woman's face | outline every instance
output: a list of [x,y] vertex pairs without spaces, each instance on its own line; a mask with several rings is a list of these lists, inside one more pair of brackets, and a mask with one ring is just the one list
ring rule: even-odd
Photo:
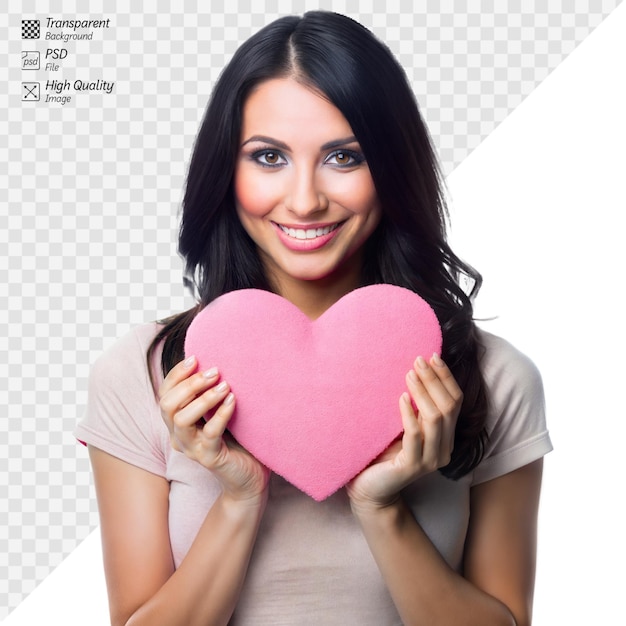
[[243,226],[257,246],[268,273],[281,287],[285,280],[312,281],[352,272],[356,287],[360,279],[362,261],[360,251],[380,221],[381,213],[372,177],[351,127],[338,109],[323,97],[292,79],[272,79],[260,84],[246,100],[243,112],[241,142],[235,173],[235,189],[237,212]]

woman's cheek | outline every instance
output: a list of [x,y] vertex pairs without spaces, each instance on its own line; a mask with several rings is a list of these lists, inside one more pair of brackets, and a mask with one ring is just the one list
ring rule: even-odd
[[235,192],[237,203],[239,210],[250,214],[259,215],[263,215],[271,210],[275,203],[275,193],[272,187],[266,179],[262,179],[252,174],[242,174],[235,177]]
[[343,179],[338,179],[333,182],[332,186],[328,185],[329,196],[337,203],[347,208],[352,212],[357,214],[369,212],[372,208],[378,204],[376,191],[368,171],[368,175],[356,176],[344,176]]

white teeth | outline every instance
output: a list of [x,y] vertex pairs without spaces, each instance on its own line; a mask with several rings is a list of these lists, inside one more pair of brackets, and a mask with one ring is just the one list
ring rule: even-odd
[[339,226],[339,224],[330,225],[322,228],[312,229],[300,229],[288,228],[279,224],[278,225],[282,231],[292,237],[298,239],[311,239],[328,234]]

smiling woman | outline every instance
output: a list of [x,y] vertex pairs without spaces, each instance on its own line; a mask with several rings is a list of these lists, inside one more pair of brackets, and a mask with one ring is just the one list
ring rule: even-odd
[[[361,281],[363,243],[371,236],[380,221],[381,213],[373,180],[361,149],[347,121],[338,109],[318,93],[291,78],[269,80],[259,85],[245,103],[242,120],[242,142],[234,176],[237,214],[245,230],[256,245],[272,288],[285,296],[311,317],[317,317],[331,303]],[[326,277],[323,299],[319,289],[311,289],[310,281],[317,281]]]
[[[196,141],[185,192],[179,247],[186,263],[186,283],[197,297],[198,306],[173,318],[137,328],[96,363],[91,374],[88,414],[75,433],[90,446],[100,517],[112,624],[427,624],[525,625],[531,623],[537,513],[543,455],[551,449],[544,416],[541,379],[533,364],[505,341],[475,328],[472,301],[482,277],[453,253],[446,240],[445,208],[436,158],[405,74],[388,49],[361,25],[342,15],[319,11],[278,19],[241,45],[217,82]],[[443,339],[442,353],[415,355],[389,419],[402,424],[403,435],[329,498],[317,503],[263,465],[227,432],[237,406],[237,394],[221,376],[218,363],[201,370],[197,356],[184,354],[185,338],[193,320],[217,298],[235,290],[269,290],[314,320],[361,287],[381,283],[402,287],[422,296],[437,316]],[[375,357],[344,376],[353,391],[380,383]],[[265,408],[269,387],[280,392],[284,381],[271,378],[252,401]],[[291,357],[307,376],[315,376],[293,342]],[[250,324],[239,324],[236,337],[255,341]],[[369,314],[365,306],[353,323]],[[329,416],[340,426],[343,415]],[[368,440],[372,432],[354,434]]]

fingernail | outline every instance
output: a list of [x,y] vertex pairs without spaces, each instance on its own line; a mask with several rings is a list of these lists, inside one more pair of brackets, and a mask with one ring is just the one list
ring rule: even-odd
[[417,383],[418,381],[417,375],[415,371],[414,370],[410,370],[407,374],[407,376],[412,382]]
[[213,367],[203,372],[203,377],[207,379],[210,379],[216,377],[218,373],[217,367]]
[[224,381],[223,381],[216,387],[216,391],[221,393],[222,392],[226,391],[228,388],[228,383]]
[[422,356],[418,356],[416,360],[416,362],[419,368],[422,369],[428,369],[428,365]]
[[185,359],[185,361],[183,363],[183,367],[188,368],[192,367],[195,362],[195,356],[192,355]]
[[432,360],[433,364],[439,367],[444,366],[444,362],[443,361],[437,353],[435,353],[437,352],[433,353]]
[[224,403],[222,404],[227,406],[233,403],[234,399],[234,395],[231,391],[226,397],[223,402]]

